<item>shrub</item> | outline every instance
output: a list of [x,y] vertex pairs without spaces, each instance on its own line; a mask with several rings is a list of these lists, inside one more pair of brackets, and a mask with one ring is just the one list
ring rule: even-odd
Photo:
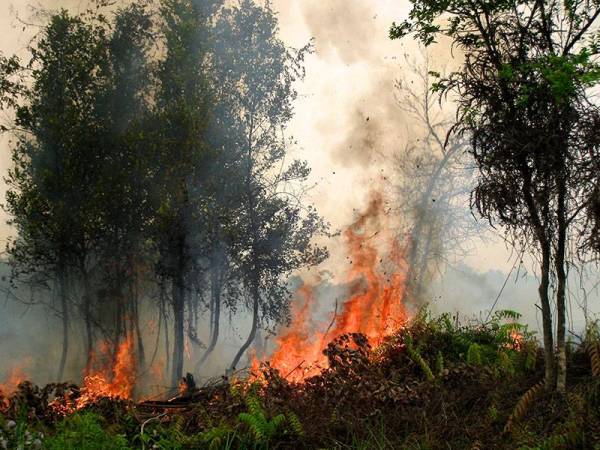
[[122,435],[111,435],[102,428],[100,416],[92,413],[76,413],[66,418],[57,425],[57,433],[53,436],[46,439],[45,446],[48,450],[128,450],[127,439]]

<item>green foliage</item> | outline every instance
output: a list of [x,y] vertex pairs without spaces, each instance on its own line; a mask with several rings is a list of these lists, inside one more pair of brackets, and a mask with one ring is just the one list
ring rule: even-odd
[[58,424],[56,434],[46,439],[44,444],[48,450],[125,450],[129,449],[126,438],[121,435],[111,435],[102,428],[102,418],[94,413],[85,413],[76,413],[66,418]]
[[[530,371],[535,368],[538,346],[535,339],[535,334],[529,331],[527,326],[519,323],[520,316],[517,312],[509,310],[502,310],[493,313],[487,322],[462,325],[445,313],[435,319],[426,314],[420,314],[415,322],[415,328],[419,330],[419,346],[422,350],[425,346],[434,348],[428,350],[431,359],[435,358],[435,369],[438,374],[446,367],[457,361],[462,360],[472,365],[493,365],[511,376],[526,371]],[[408,355],[420,365],[419,358],[422,352],[415,350],[412,338],[408,337],[406,341]],[[426,342],[422,341],[422,337],[426,337]],[[427,368],[422,369],[427,374]]]
[[246,425],[258,443],[267,443],[277,436],[277,434],[283,431],[282,427],[287,418],[282,414],[277,415],[271,419],[267,418],[266,414],[261,405],[258,397],[253,391],[246,395],[245,401],[248,411],[240,413],[238,417],[240,421]]
[[444,370],[444,359],[443,355],[441,351],[438,351],[436,358],[436,372],[439,376]]
[[34,429],[28,419],[26,407],[20,406],[17,412],[16,420],[8,420],[0,413],[0,449],[7,449],[38,450],[42,447],[43,433]]
[[227,449],[232,447],[237,433],[232,428],[227,425],[223,425],[221,426],[212,428],[200,434],[200,440],[203,444],[207,445],[209,450]]
[[[463,57],[458,70],[438,81],[433,88],[443,95],[453,94],[457,107],[456,121],[451,130],[459,136],[469,136],[470,151],[479,171],[470,206],[492,224],[497,223],[505,227],[510,241],[525,249],[535,246],[540,252],[539,259],[559,261],[560,267],[541,266],[543,283],[540,287],[544,332],[548,335],[553,333],[548,281],[553,271],[562,287],[565,281],[565,270],[574,258],[587,261],[586,252],[600,253],[600,211],[598,199],[599,172],[590,173],[588,168],[600,158],[597,136],[597,119],[600,109],[592,97],[600,81],[599,49],[597,28],[600,15],[600,1],[554,1],[550,2],[502,0],[412,0],[408,19],[391,27],[390,38],[397,39],[412,34],[427,47],[441,37],[448,39],[453,47],[459,48]],[[557,291],[559,353],[564,349],[565,310],[564,290],[560,287]],[[556,363],[557,389],[565,390],[563,358]],[[571,255],[567,250],[572,247],[582,250]],[[550,367],[552,355],[548,351],[546,364]],[[552,382],[548,371],[547,382]]]
[[300,437],[304,437],[305,433],[304,434],[304,429],[298,417],[294,412],[290,411],[286,412],[286,417],[288,421],[290,427],[296,435]]
[[415,349],[413,345],[412,338],[409,334],[405,338],[406,347],[408,354],[413,361],[419,365],[425,376],[428,381],[433,381],[435,377],[434,376],[429,365],[421,355],[418,349]]
[[482,348],[478,343],[473,343],[469,345],[467,353],[467,360],[468,364],[478,366],[482,365],[483,360],[482,359]]

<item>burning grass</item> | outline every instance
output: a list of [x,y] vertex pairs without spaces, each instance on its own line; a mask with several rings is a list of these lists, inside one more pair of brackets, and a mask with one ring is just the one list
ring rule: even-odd
[[[4,403],[2,429],[5,436],[12,436],[6,424],[9,420],[22,424],[21,428],[45,435],[48,443],[62,442],[68,449],[68,440],[99,432],[98,442],[118,442],[121,448],[157,448],[162,449],[195,448],[458,448],[593,448],[600,440],[600,382],[592,376],[589,358],[580,346],[570,353],[569,392],[563,397],[531,395],[509,431],[505,426],[519,399],[543,377],[542,359],[533,337],[508,314],[496,314],[491,323],[463,326],[447,315],[433,319],[425,315],[419,316],[374,347],[363,333],[345,333],[330,341],[323,352],[326,363],[319,373],[299,380],[263,362],[255,379],[223,379],[212,385],[191,389],[183,396],[168,401],[135,403],[114,398],[96,398],[79,411],[60,408],[83,395],[77,386],[53,385],[40,389],[25,382]],[[106,447],[80,447],[93,449]]]

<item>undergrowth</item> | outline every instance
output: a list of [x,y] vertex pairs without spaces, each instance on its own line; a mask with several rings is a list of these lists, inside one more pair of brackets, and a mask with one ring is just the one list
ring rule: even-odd
[[565,396],[548,395],[539,384],[543,377],[543,358],[533,333],[520,323],[520,316],[512,311],[498,311],[486,322],[461,323],[448,313],[435,318],[424,310],[406,327],[388,337],[382,345],[372,349],[365,336],[357,333],[340,336],[323,349],[330,365],[323,372],[300,383],[291,382],[269,365],[264,365],[255,381],[233,381],[199,391],[197,399],[172,410],[109,400],[92,405],[86,410],[62,418],[51,405],[60,404],[70,387],[57,384],[42,390],[25,382],[11,398],[0,401],[0,448],[73,449],[93,450],[120,449],[378,449],[600,449],[600,352],[598,327],[592,323],[583,342],[569,347],[568,391]]

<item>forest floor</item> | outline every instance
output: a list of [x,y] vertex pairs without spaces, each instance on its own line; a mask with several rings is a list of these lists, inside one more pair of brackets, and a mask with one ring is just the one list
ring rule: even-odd
[[101,399],[81,409],[72,408],[77,396],[77,387],[62,384],[39,388],[24,382],[13,395],[0,399],[0,448],[63,450],[194,449],[600,449],[600,363],[598,341],[588,334],[587,342],[569,347],[568,391],[563,395],[546,393],[540,383],[543,377],[543,357],[532,334],[516,322],[517,315],[511,312],[499,312],[487,323],[458,324],[450,315],[431,319],[426,313],[373,349],[362,334],[347,334],[330,343],[325,351],[330,366],[320,374],[298,383],[291,383],[269,366],[263,366],[260,374],[245,380],[222,379],[219,383],[194,389],[171,401],[138,403],[126,400]]

